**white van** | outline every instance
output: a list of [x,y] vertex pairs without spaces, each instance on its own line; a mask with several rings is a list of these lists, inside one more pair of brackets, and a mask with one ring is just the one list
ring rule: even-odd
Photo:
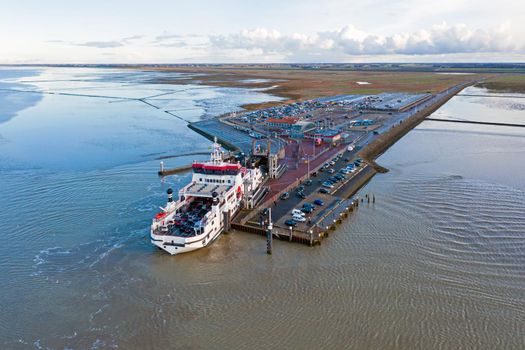
[[306,220],[306,218],[304,216],[300,215],[293,215],[292,219],[295,221],[300,222],[305,222]]
[[301,211],[297,209],[293,209],[292,211],[292,215],[296,215],[303,216],[306,214]]

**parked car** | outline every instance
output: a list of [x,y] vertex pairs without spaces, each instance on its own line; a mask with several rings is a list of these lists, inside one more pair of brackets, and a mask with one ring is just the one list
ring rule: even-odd
[[310,185],[313,183],[312,180],[308,179],[305,183],[305,185],[309,186]]
[[318,175],[317,171],[315,171],[311,173],[312,178],[313,177],[317,177]]
[[311,207],[304,207],[300,210],[304,213],[311,213],[314,209]]
[[285,192],[281,194],[280,197],[281,200],[285,200],[289,198],[290,196],[288,192]]
[[304,203],[303,204],[303,208],[307,208],[308,207],[313,209],[311,210],[315,210],[315,205],[314,205],[311,203],[306,202]]
[[303,192],[299,192],[298,191],[297,196],[303,199],[307,198],[306,197],[305,193]]
[[332,188],[335,186],[331,183],[326,181],[324,182],[323,182],[322,186],[328,188]]
[[295,209],[292,210],[292,215],[299,215],[304,216],[304,214],[301,210]]
[[306,220],[306,218],[304,216],[300,215],[294,215],[292,219],[293,221],[300,222],[305,222]]
[[297,222],[292,219],[289,219],[287,220],[283,223],[287,226],[291,227],[295,227],[297,224]]
[[327,189],[323,187],[324,188],[321,188],[319,189],[319,193],[327,194],[329,193],[329,189],[328,191]]
[[302,186],[300,186],[297,188],[297,192],[303,192],[304,190],[304,186],[300,185]]
[[328,173],[332,174],[336,171],[332,168],[330,168],[328,171]]
[[319,206],[323,206],[324,205],[324,201],[323,201],[320,199],[315,199],[313,203]]

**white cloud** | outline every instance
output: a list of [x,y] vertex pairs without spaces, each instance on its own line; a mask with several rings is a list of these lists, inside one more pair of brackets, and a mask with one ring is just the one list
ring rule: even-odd
[[100,61],[108,61],[107,53],[111,53],[114,61],[123,62],[129,61],[158,62],[316,62],[414,61],[443,61],[454,60],[467,61],[476,60],[491,61],[495,59],[502,60],[522,61],[525,56],[525,39],[509,23],[495,28],[475,29],[463,24],[451,25],[444,23],[411,32],[394,32],[386,35],[363,31],[351,24],[336,30],[312,32],[308,33],[300,32],[284,33],[277,30],[264,28],[244,29],[235,34],[216,34],[212,35],[184,34],[164,31],[158,35],[145,35],[123,36],[114,40],[90,40],[80,41],[48,40],[45,45],[60,45],[66,56],[72,59],[80,57],[96,61],[97,54],[103,52],[105,56]]
[[350,25],[334,31],[319,32],[313,35],[308,35],[299,33],[289,34],[282,34],[278,31],[264,28],[248,29],[241,30],[238,34],[220,35],[209,35],[210,46],[217,50],[259,50],[266,54],[280,54],[286,57],[345,55],[351,56],[358,55],[431,55],[500,52],[517,52],[524,49],[523,41],[516,41],[511,34],[510,26],[506,25],[490,29],[471,29],[464,25],[449,25],[445,23],[410,33],[398,33],[390,35],[378,35],[362,31]]
[[87,42],[77,43],[74,45],[83,46],[97,48],[113,48],[120,47],[124,45],[122,42],[118,41],[89,41]]
[[140,35],[134,35],[130,36],[117,40],[95,41],[97,40],[81,42],[76,42],[61,40],[47,40],[48,43],[60,44],[78,46],[82,46],[87,47],[104,49],[111,48],[116,48],[124,46],[134,44],[138,40],[144,37]]

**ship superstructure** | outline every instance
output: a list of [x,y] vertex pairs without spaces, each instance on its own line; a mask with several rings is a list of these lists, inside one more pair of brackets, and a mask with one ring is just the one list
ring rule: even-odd
[[166,206],[161,208],[161,212],[156,214],[151,225],[151,243],[171,254],[177,254],[187,252],[207,246],[217,238],[229,225],[230,220],[243,206],[247,204],[258,194],[263,180],[263,175],[259,168],[247,168],[238,163],[232,163],[224,159],[224,153],[215,139],[209,162],[193,162],[192,167],[193,173],[191,182],[178,191],[178,200],[173,200],[173,190],[168,189],[168,200]]

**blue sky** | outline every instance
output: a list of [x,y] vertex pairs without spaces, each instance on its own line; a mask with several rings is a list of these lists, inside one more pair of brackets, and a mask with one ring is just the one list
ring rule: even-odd
[[45,0],[9,0],[0,4],[0,63],[190,63],[213,62],[354,62],[387,61],[525,61],[525,24],[522,17],[525,12],[525,1],[497,1],[443,0],[430,2],[411,0],[392,1],[378,0],[345,1],[337,0],[313,1],[309,0],[295,1],[173,1],[155,0],[145,1],[97,0],[83,1]]

